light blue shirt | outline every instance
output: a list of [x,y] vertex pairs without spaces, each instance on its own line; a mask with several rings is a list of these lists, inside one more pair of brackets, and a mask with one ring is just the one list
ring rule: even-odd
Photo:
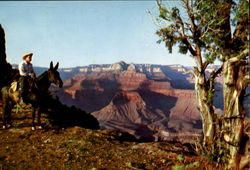
[[29,63],[25,61],[24,61],[20,63],[19,66],[19,72],[21,76],[27,76],[32,73],[34,72],[32,63]]

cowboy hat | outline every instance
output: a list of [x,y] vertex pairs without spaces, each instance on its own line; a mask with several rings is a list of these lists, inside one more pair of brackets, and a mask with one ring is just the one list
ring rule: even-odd
[[33,53],[27,53],[23,55],[22,58],[24,59],[30,56],[32,57],[33,55]]

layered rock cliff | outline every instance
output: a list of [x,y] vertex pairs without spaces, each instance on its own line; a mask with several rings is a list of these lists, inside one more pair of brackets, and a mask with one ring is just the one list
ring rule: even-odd
[[117,92],[109,104],[100,110],[92,113],[99,121],[102,128],[107,129],[117,129],[128,132],[134,135],[138,138],[144,141],[151,141],[166,140],[170,138],[170,134],[174,134],[182,132],[189,132],[198,133],[200,126],[199,115],[193,104],[194,100],[190,100],[185,102],[182,101],[187,97],[193,97],[192,92],[185,96],[185,95],[179,93],[175,93],[168,96],[150,91],[145,91],[142,90],[138,91],[125,91]]
[[[87,111],[97,118],[100,123],[102,128],[108,129],[109,128],[123,130],[135,135],[139,138],[145,140],[165,140],[170,138],[171,134],[180,133],[200,132],[201,125],[200,116],[196,106],[195,94],[193,88],[193,78],[183,73],[189,69],[182,66],[163,66],[140,64],[128,64],[120,62],[109,66],[112,70],[82,72],[65,81],[63,90],[57,93],[63,102],[69,105],[73,105]],[[184,86],[186,88],[179,89]]]

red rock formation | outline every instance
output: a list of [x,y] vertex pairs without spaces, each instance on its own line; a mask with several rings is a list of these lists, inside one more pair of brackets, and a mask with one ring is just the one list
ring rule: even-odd
[[[134,135],[140,139],[146,140],[150,140],[167,139],[166,132],[171,134],[177,132],[198,132],[197,126],[199,117],[194,117],[198,115],[196,115],[189,117],[187,115],[192,113],[190,111],[194,109],[189,102],[183,103],[182,104],[185,110],[186,111],[180,110],[182,114],[178,118],[178,114],[174,110],[178,110],[178,106],[176,107],[175,103],[178,103],[178,99],[176,97],[164,96],[164,95],[152,92],[140,91],[141,92],[129,91],[116,92],[117,93],[112,100],[107,106],[100,110],[92,113],[98,120],[103,128],[120,129],[118,130],[126,131]],[[153,103],[157,98],[159,103]],[[163,99],[162,103],[158,100]]]
[[159,80],[148,79],[147,74],[136,72],[133,65],[128,67],[129,70],[118,72],[109,72],[83,73],[76,75],[64,83],[64,92],[60,92],[60,98],[65,102],[76,106],[93,114],[99,121],[101,126],[105,128],[119,129],[131,133],[144,140],[163,139],[169,138],[165,135],[169,133],[190,132],[197,132],[197,128],[201,128],[200,116],[196,107],[196,103],[194,90],[184,90],[172,88],[169,79]]

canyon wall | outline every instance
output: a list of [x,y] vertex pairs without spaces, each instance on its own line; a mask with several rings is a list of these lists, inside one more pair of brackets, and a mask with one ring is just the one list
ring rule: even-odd
[[[185,134],[196,134],[201,132],[201,122],[199,113],[197,109],[195,95],[193,88],[193,84],[194,80],[192,76],[183,73],[193,68],[184,67],[180,65],[164,66],[160,65],[138,64],[127,64],[123,61],[112,65],[100,65],[90,66],[84,69],[80,69],[79,73],[65,81],[63,90],[55,92],[65,104],[73,105],[90,113],[97,118],[102,128],[107,129],[118,129],[129,132],[141,139],[150,141],[167,140],[174,134],[184,133]],[[217,112],[222,112],[219,108]]]

